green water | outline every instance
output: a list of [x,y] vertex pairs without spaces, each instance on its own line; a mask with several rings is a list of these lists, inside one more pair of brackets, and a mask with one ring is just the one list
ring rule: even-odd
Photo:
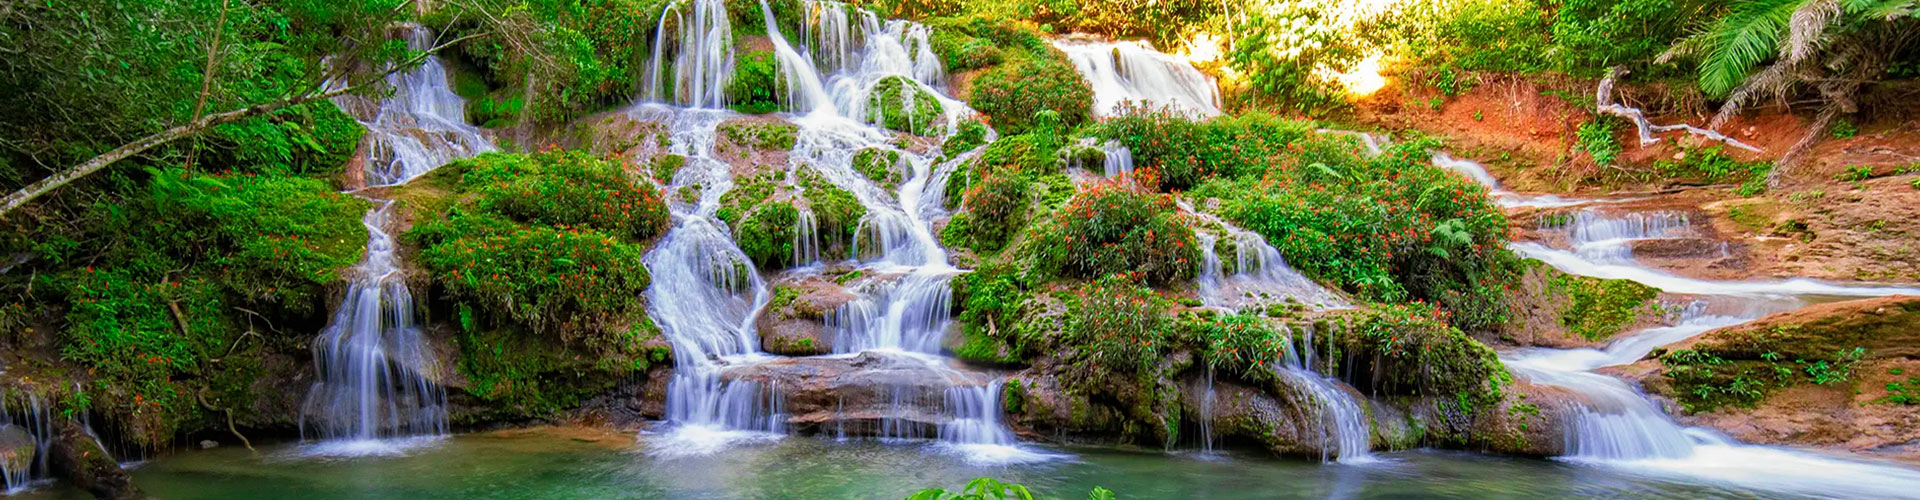
[[[1079,500],[1095,484],[1109,488],[1128,499],[1391,499],[1436,498],[1487,499],[1598,498],[1794,498],[1721,486],[1685,483],[1551,461],[1487,456],[1464,452],[1414,451],[1383,454],[1379,463],[1356,466],[1276,459],[1249,453],[1219,458],[1202,458],[1190,453],[1139,452],[1101,448],[1054,448],[1066,459],[1017,466],[974,466],[934,446],[792,437],[769,443],[739,446],[707,457],[652,458],[626,436],[581,437],[578,433],[536,431],[505,434],[461,435],[410,451],[406,456],[339,459],[305,457],[297,444],[263,448],[258,455],[236,447],[178,453],[145,463],[133,472],[137,483],[155,497],[167,500],[540,499],[897,499],[924,487],[957,487],[973,476],[993,476],[1026,484],[1045,496]],[[23,495],[34,500],[78,500],[85,494],[56,486]]]

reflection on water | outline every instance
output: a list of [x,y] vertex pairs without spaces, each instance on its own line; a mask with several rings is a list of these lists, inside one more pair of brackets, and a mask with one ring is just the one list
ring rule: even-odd
[[[974,476],[993,476],[1026,484],[1047,496],[1076,499],[1098,484],[1131,499],[1237,499],[1540,498],[1797,498],[1716,485],[1690,484],[1655,474],[1542,460],[1493,457],[1461,452],[1416,451],[1385,454],[1377,463],[1360,466],[1273,459],[1254,452],[1224,460],[1099,448],[1058,449],[1074,459],[1004,467],[971,466],[962,458],[928,449],[930,443],[894,444],[795,437],[759,445],[742,446],[706,456],[662,459],[646,452],[647,436],[637,446],[624,436],[568,429],[456,436],[404,456],[343,460],[303,456],[295,445],[263,449],[258,457],[236,447],[190,452],[157,459],[134,472],[136,482],[157,498],[169,500],[529,499],[898,499],[922,487],[957,487]],[[85,493],[63,489],[41,491],[23,497],[38,500],[80,500]]]

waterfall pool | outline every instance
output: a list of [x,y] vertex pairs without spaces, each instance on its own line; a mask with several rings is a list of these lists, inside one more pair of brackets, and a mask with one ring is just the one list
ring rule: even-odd
[[[156,498],[220,500],[397,499],[898,499],[925,487],[957,488],[973,477],[990,476],[1021,483],[1048,497],[1078,499],[1097,484],[1129,499],[1309,499],[1460,498],[1464,499],[1617,498],[1621,499],[1808,498],[1831,493],[1768,491],[1736,478],[1676,477],[1651,470],[1430,450],[1378,453],[1380,459],[1363,465],[1323,464],[1313,460],[1272,458],[1258,451],[1212,453],[1055,446],[1061,460],[1010,466],[974,466],[930,441],[890,442],[797,436],[696,457],[663,458],[647,451],[657,436],[644,434],[636,443],[628,434],[577,428],[540,428],[452,436],[400,456],[345,459],[307,456],[296,443],[263,447],[257,455],[239,447],[183,452],[148,461],[133,472],[136,482]],[[36,500],[80,500],[86,494],[60,484],[15,497]]]

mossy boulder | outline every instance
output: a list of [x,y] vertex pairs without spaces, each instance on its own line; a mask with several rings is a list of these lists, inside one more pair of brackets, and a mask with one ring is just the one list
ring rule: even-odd
[[833,352],[834,334],[826,325],[826,317],[845,304],[859,298],[844,289],[842,285],[818,274],[776,283],[773,288],[773,296],[762,313],[756,320],[756,330],[760,334],[762,349],[775,354],[795,356],[819,355]]
[[1777,390],[1805,385],[1847,387],[1863,362],[1920,358],[1920,297],[1896,296],[1821,304],[1713,331],[1653,352],[1660,372],[1644,381],[1649,391],[1673,397],[1691,412],[1706,412],[1725,406],[1752,408],[1762,405]]
[[866,120],[892,130],[923,136],[939,135],[947,126],[941,119],[944,113],[940,101],[916,82],[904,76],[887,76],[876,82],[870,92],[866,110]]
[[1517,296],[1508,302],[1508,319],[1486,337],[1520,345],[1562,348],[1598,347],[1618,335],[1663,323],[1666,310],[1659,304],[1659,290],[1628,280],[1615,280],[1569,275],[1539,261],[1527,260],[1517,282]]
[[891,191],[905,178],[904,172],[906,165],[901,164],[899,151],[884,148],[874,147],[863,149],[857,152],[853,159],[853,168],[867,178],[884,189]]

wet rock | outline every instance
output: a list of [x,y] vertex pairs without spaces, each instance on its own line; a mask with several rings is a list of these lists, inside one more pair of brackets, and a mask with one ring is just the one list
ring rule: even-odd
[[901,353],[864,352],[850,357],[784,358],[724,368],[720,377],[730,383],[755,382],[764,390],[776,393],[789,417],[788,424],[798,431],[822,433],[874,434],[887,425],[930,428],[944,421],[947,390],[954,387],[988,385],[992,380],[984,374],[964,370],[941,358]]
[[56,475],[97,498],[105,500],[133,500],[149,498],[132,481],[128,473],[117,464],[80,425],[70,420],[61,420],[57,425],[58,436],[51,449],[51,465]]
[[774,285],[774,297],[756,321],[756,329],[760,335],[762,348],[769,353],[791,356],[803,356],[833,353],[833,334],[825,325],[826,316],[846,303],[858,298],[840,285],[822,276],[813,275]]
[[26,429],[10,424],[0,424],[0,470],[4,470],[10,473],[29,470],[32,466],[37,455],[37,445],[33,437]]
[[[1669,379],[1668,372],[1684,362],[1660,355],[1619,371],[1620,376],[1640,381],[1649,393],[1689,405],[1698,411],[1677,417],[1682,423],[1716,428],[1745,443],[1830,447],[1909,460],[1920,458],[1920,450],[1908,444],[1920,441],[1920,412],[1909,402],[1920,390],[1920,297],[1896,296],[1817,305],[1774,315],[1746,324],[1712,331],[1669,347],[1668,351],[1689,350],[1718,359],[1719,363],[1704,367],[1712,373],[1690,380]],[[1750,404],[1700,400],[1693,396],[1694,384],[1731,379],[1741,376],[1768,381]],[[1817,385],[1806,373],[1815,363],[1824,363],[1833,370],[1847,370],[1846,379]],[[1792,376],[1765,378],[1783,368]],[[1856,361],[1851,353],[1855,348],[1861,349]],[[1701,365],[1688,365],[1689,370],[1702,370]]]
[[1666,238],[1635,241],[1631,243],[1633,255],[1637,258],[1666,259],[1713,259],[1721,257],[1727,250],[1726,244],[1716,240],[1704,238]]

